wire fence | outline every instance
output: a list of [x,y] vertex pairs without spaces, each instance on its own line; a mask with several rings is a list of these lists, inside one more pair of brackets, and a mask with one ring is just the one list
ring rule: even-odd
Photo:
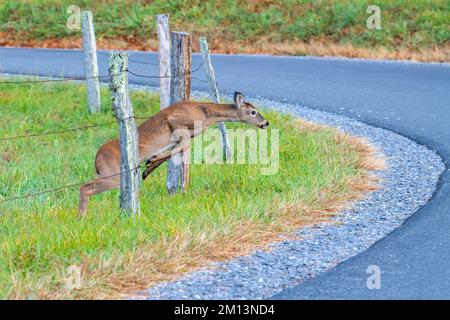
[[[44,132],[25,135],[20,135],[5,137],[0,137],[0,142],[32,138],[50,135],[63,134],[71,132],[86,130],[101,127],[109,126],[117,123],[117,121],[109,122],[89,125],[65,129],[48,131]],[[19,85],[23,84],[44,83],[58,82],[81,81],[97,78],[102,79],[109,79],[111,75],[101,75],[94,77],[71,77],[52,79],[23,80],[19,81],[14,80],[0,81],[0,85],[5,84],[15,84]],[[83,182],[78,182],[29,194],[22,195],[18,195],[6,198],[0,200],[0,203],[4,203],[8,202],[42,195],[80,186],[88,182],[87,180]],[[158,79],[163,78],[180,77],[185,76],[187,73],[168,76],[150,75],[145,75],[128,70],[124,70],[128,73],[136,77]],[[209,56],[205,56],[199,65],[191,70],[188,74],[192,74],[200,70]],[[211,101],[212,99],[210,94],[202,96],[197,99],[201,102]],[[144,117],[142,116],[134,116],[121,120],[127,120],[133,118],[139,120],[148,120],[151,116]],[[119,176],[129,172],[127,171],[105,177],[97,178],[97,180],[107,179],[115,176]],[[154,64],[149,62],[136,61],[128,59],[132,62],[146,64]],[[199,79],[201,78],[191,76],[191,79],[195,79],[202,82],[208,82],[207,80]],[[146,167],[145,165],[139,165],[139,166],[130,170],[131,171]]]
[[[50,193],[61,191],[69,188],[78,187],[87,183],[89,181],[85,181],[83,182],[79,182],[66,185],[41,191],[35,193],[31,193],[23,195],[15,196],[0,200],[0,203],[3,203],[26,198],[38,196]],[[104,177],[97,178],[94,180],[102,180],[126,174],[126,173],[131,172],[135,170],[139,170],[140,168],[144,168],[147,166],[143,165],[140,165],[127,171],[122,172],[108,176]]]
[[[111,75],[98,75],[100,76],[86,77],[68,77],[53,79],[24,80],[20,81],[0,81],[0,85],[3,84],[27,84],[38,83],[57,82],[78,81],[82,81],[92,79],[109,79]],[[156,79],[178,77],[182,77],[188,74],[192,74],[200,70],[204,64],[208,57],[208,55],[202,59],[201,63],[196,67],[187,73],[182,73],[180,74],[163,76],[157,75],[148,75],[142,74],[129,70],[124,70],[132,75],[136,77],[150,79]],[[204,83],[208,83],[208,81],[191,75],[191,79],[194,79]]]

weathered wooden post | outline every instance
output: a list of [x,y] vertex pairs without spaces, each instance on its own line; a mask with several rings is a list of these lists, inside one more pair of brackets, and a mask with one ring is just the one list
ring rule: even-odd
[[170,38],[169,19],[169,15],[166,14],[156,15],[156,21],[158,41],[159,51],[159,64],[160,86],[160,109],[167,108],[170,104]]
[[[207,41],[205,37],[199,37],[200,48],[201,52],[204,63],[205,71],[209,86],[210,93],[212,97],[216,103],[220,103],[220,98],[217,83],[215,78],[215,74],[210,57],[209,52],[208,45]],[[222,137],[222,143],[224,156],[225,160],[231,159],[231,153],[226,131],[226,127],[223,122],[216,124],[221,133]]]
[[[171,32],[171,59],[170,104],[180,101],[188,101],[190,96],[191,76],[191,37],[189,33],[183,32]],[[169,193],[173,194],[181,189],[186,190],[189,179],[189,159],[190,155],[189,152],[172,156],[169,162],[169,166],[167,182],[167,188]]]
[[139,201],[139,184],[140,178],[139,169],[138,134],[135,122],[133,109],[128,94],[128,55],[125,53],[111,53],[109,61],[110,88],[113,108],[115,116],[118,122],[119,130],[119,139],[121,155],[120,178],[120,207],[122,213],[135,216],[140,214]]
[[82,36],[84,62],[84,66],[87,88],[89,113],[100,112],[100,88],[98,76],[98,67],[96,47],[96,41],[94,29],[93,15],[91,11],[82,11],[81,14]]

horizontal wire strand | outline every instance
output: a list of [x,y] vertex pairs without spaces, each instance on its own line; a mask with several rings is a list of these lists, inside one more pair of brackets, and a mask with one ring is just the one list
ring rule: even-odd
[[[55,134],[62,134],[64,133],[77,131],[95,128],[98,127],[102,127],[112,125],[117,123],[117,121],[113,121],[115,122],[110,122],[99,124],[90,125],[79,127],[71,128],[63,130],[56,130],[52,131],[33,134],[26,135],[22,135],[14,136],[10,137],[0,138],[0,141],[4,141],[20,139],[28,138],[37,137]],[[133,117],[129,117],[119,120],[122,121],[134,118],[135,119],[147,119],[150,117],[141,117],[131,116]]]
[[56,192],[58,192],[62,190],[75,187],[80,186],[91,181],[98,180],[102,180],[121,175],[131,171],[138,170],[142,167],[147,167],[144,165],[140,165],[136,167],[127,171],[108,176],[90,180],[83,182],[75,183],[55,188],[49,189],[42,191],[34,193],[27,194],[19,196],[15,196],[0,200],[0,203],[3,203],[11,201],[16,200],[32,197],[34,197],[45,194]]
[[[111,75],[99,75],[101,76],[85,77],[72,77],[53,79],[28,80],[18,81],[0,81],[0,84],[25,84],[38,83],[61,82],[76,81],[80,81],[98,78],[109,78]],[[179,74],[174,76],[170,75],[166,76],[146,75],[136,73],[130,70],[125,71],[137,77],[146,78],[156,78],[154,79],[167,78],[178,77],[183,76],[187,74],[192,74],[198,71],[202,67],[205,62],[207,57],[205,57],[199,66],[189,72]],[[204,80],[197,77],[191,77],[194,79],[203,82],[209,82],[206,80]]]

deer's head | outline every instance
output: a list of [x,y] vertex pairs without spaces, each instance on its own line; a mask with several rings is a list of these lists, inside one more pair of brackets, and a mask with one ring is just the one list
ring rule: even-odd
[[256,109],[253,105],[245,101],[244,96],[239,92],[234,92],[234,104],[237,110],[237,113],[240,121],[250,124],[256,125],[262,129],[264,129],[270,124]]

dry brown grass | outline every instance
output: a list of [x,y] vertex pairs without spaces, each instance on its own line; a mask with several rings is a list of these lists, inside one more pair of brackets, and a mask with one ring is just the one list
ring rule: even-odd
[[366,49],[368,48],[357,48],[350,44],[344,45],[332,43],[328,43],[324,41],[315,41],[308,43],[280,43],[276,44],[266,43],[260,46],[262,48],[256,48],[252,51],[245,53],[268,53],[276,55],[301,55],[341,57],[354,58],[377,59],[400,60],[408,60],[422,62],[450,62],[450,46],[446,46],[441,48],[436,48],[420,50],[414,50],[406,48],[400,48],[396,50],[388,50],[384,48]]
[[[363,48],[358,48],[350,44],[343,45],[334,43],[324,40],[318,40],[307,43],[301,42],[282,42],[260,41],[257,43],[244,43],[232,41],[214,40],[209,43],[210,51],[214,53],[236,54],[240,53],[249,54],[296,55],[301,56],[307,55],[324,57],[325,56],[355,58],[400,60],[408,60],[422,62],[450,62],[450,43],[444,46],[420,50],[416,50],[408,48],[399,48],[395,50],[388,50],[382,47],[373,49]],[[38,41],[36,40],[29,40],[17,39],[0,32],[0,46],[46,48],[64,48],[66,49],[82,47],[81,38],[53,38]],[[97,40],[98,49],[158,51],[157,41],[154,39],[150,39],[145,42],[141,42],[133,38],[117,38],[111,39],[103,38]],[[197,38],[193,42],[195,52],[199,51]]]
[[[342,185],[322,190],[315,203],[306,204],[299,200],[285,203],[280,207],[267,209],[276,211],[277,219],[271,224],[250,222],[229,224],[219,235],[212,229],[201,234],[193,234],[188,229],[178,234],[177,238],[159,241],[157,246],[140,246],[136,251],[104,259],[96,258],[87,259],[81,264],[83,277],[83,286],[82,290],[63,291],[59,288],[45,286],[46,281],[40,280],[38,299],[123,299],[131,296],[139,298],[138,291],[152,286],[160,282],[173,280],[195,269],[207,267],[213,261],[221,261],[251,253],[255,249],[269,250],[267,245],[284,239],[294,237],[294,231],[307,225],[333,221],[332,217],[342,210],[351,206],[353,202],[362,199],[366,193],[377,189],[377,179],[370,171],[385,169],[384,160],[373,147],[364,138],[350,136],[335,129],[335,142],[344,151],[357,151],[359,157],[357,164],[360,174],[343,182],[350,192],[342,192]],[[298,130],[323,130],[324,127],[302,120],[298,120]],[[25,296],[21,290],[26,290],[27,286],[21,283],[15,287],[20,289],[9,298],[19,298]],[[36,292],[36,284],[30,282],[29,286]],[[62,280],[67,275],[54,275]]]

